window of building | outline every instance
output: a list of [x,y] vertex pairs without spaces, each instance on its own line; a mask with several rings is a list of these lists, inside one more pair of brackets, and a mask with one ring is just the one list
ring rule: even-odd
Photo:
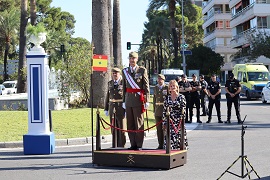
[[223,21],[216,21],[216,29],[223,29]]
[[267,28],[267,17],[257,17],[257,28],[259,29],[263,28]]
[[226,29],[230,29],[230,21],[228,20],[226,20]]

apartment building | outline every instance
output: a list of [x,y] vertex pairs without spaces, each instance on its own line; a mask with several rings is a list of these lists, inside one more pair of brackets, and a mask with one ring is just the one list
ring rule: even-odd
[[233,65],[231,61],[233,53],[234,55],[238,50],[231,47],[232,31],[230,23],[232,15],[229,6],[229,0],[210,0],[208,1],[203,1],[202,11],[204,18],[203,28],[204,30],[204,36],[203,41],[204,45],[210,48],[217,53],[224,57],[225,65],[221,68],[222,72],[221,77],[221,81],[224,82],[226,81],[226,75],[232,71]]
[[[231,44],[232,48],[245,50],[249,49],[251,45],[248,43],[248,38],[250,34],[258,33],[259,31],[264,32],[270,32],[270,0],[229,0],[229,7],[231,10],[232,15],[230,25],[232,29],[232,37]],[[270,64],[270,59],[260,56],[255,62],[260,62],[265,64],[269,70]],[[245,57],[243,57],[236,59],[236,63],[242,63],[245,61]]]

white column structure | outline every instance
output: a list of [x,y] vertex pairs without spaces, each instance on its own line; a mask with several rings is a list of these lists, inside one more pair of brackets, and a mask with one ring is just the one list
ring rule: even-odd
[[48,63],[47,54],[45,53],[43,48],[37,45],[33,48],[29,52],[26,57],[27,59],[27,80],[28,102],[28,133],[23,136],[23,140],[24,154],[50,154],[54,152],[55,148],[55,136],[53,132],[50,132],[49,119],[49,110],[48,93],[49,89],[48,82],[48,74],[49,70]]

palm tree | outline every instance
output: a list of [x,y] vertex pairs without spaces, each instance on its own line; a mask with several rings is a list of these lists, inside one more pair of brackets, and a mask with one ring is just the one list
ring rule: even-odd
[[30,17],[31,25],[35,25],[36,21],[36,0],[30,0]]
[[[94,44],[95,48],[94,49],[94,54],[97,54],[110,55],[110,45],[109,36],[108,9],[108,5],[107,0],[92,0],[92,40]],[[90,105],[93,107],[99,106],[100,107],[104,107],[104,98],[106,94],[107,87],[108,73],[93,72],[93,77],[92,81],[93,89],[93,94],[91,94],[91,98],[94,97],[93,103]],[[109,68],[107,72],[111,72]]]
[[120,0],[114,0],[113,3],[113,49],[114,65],[118,67],[121,67],[122,65],[122,60],[121,43],[121,32],[120,15]]
[[168,7],[170,19],[171,19],[171,27],[173,39],[174,51],[174,58],[177,59],[178,55],[178,38],[176,28],[175,11],[176,13],[176,4],[177,0],[151,0],[149,7],[147,11],[147,14],[151,13],[152,11],[157,10],[163,7]]
[[18,10],[14,8],[9,11],[5,10],[6,11],[1,12],[0,17],[0,36],[1,36],[5,39],[5,43],[4,62],[4,80],[5,82],[8,78],[7,69],[7,60],[9,52],[11,40],[13,36],[15,36],[17,31],[19,27],[19,15],[20,15]]
[[26,66],[26,28],[28,19],[27,8],[28,0],[21,0],[21,9],[20,28],[20,34],[19,51],[19,55],[18,74],[17,93],[22,93],[26,91],[26,87],[25,82],[26,84],[26,78],[25,74],[24,69]]

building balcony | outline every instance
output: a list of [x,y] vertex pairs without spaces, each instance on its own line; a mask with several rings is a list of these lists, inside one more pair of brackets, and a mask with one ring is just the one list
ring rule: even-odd
[[232,27],[236,27],[236,26],[245,22],[255,17],[256,16],[269,16],[270,14],[270,10],[269,12],[270,6],[270,4],[255,4],[253,3],[243,9],[234,15],[232,17],[232,21],[231,19],[230,26]]
[[250,43],[248,39],[248,38],[251,34],[258,33],[259,31],[263,33],[265,32],[270,33],[270,29],[261,29],[251,28],[253,29],[249,29],[238,34],[232,37],[231,43],[231,47],[234,48],[240,48],[244,46],[245,45]]
[[215,38],[228,38],[232,37],[232,34],[231,29],[218,29],[214,30],[214,31],[207,34],[205,34],[203,41],[204,45],[205,44],[211,40]]
[[212,16],[206,17],[204,18],[204,22],[202,26],[203,28],[204,29],[213,23],[213,22],[223,20],[231,20],[231,13],[224,13],[216,12],[211,15]]
[[228,0],[210,0],[208,1],[204,1],[202,7],[202,14],[206,14],[214,5],[219,4],[228,4]]

